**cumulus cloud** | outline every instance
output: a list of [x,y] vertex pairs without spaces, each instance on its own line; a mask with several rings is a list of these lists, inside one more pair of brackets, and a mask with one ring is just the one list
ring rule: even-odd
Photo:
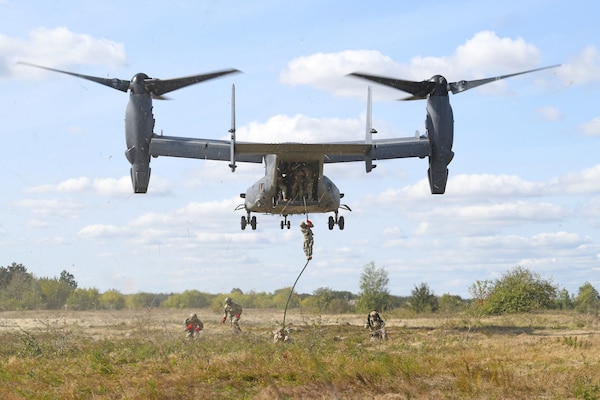
[[360,140],[364,138],[364,126],[365,122],[364,118],[350,118],[346,119],[336,118],[317,118],[309,117],[305,115],[298,114],[293,116],[281,115],[276,115],[270,118],[264,123],[252,122],[238,130],[238,137],[243,138],[244,141],[253,141],[270,143],[293,142],[302,142],[306,143],[332,141],[353,140]]
[[[348,50],[335,53],[324,53],[320,52],[315,54],[296,58],[289,62],[287,66],[280,74],[280,79],[282,82],[293,86],[303,84],[314,85],[318,87],[330,87],[333,78],[338,83],[342,83],[348,79],[343,77],[350,73],[358,71],[372,71],[376,65],[378,71],[390,73],[399,73],[401,66],[388,57],[375,50]],[[339,90],[345,90],[341,87]],[[405,72],[409,72],[407,68]]]
[[566,174],[557,178],[553,179],[548,183],[546,193],[562,194],[565,193],[571,195],[586,195],[600,193],[600,163],[592,167],[580,171]]
[[57,193],[55,192],[69,193],[82,192],[91,188],[91,184],[89,178],[85,177],[80,177],[78,178],[74,178],[68,179],[56,185],[51,185],[49,184],[37,186],[27,190],[28,193]]
[[549,106],[545,107],[543,107],[539,109],[538,108],[538,113],[544,120],[554,122],[554,121],[558,121],[563,119],[563,116],[561,112],[557,108]]
[[16,61],[26,61],[50,67],[70,67],[82,64],[94,64],[112,67],[126,65],[126,56],[123,44],[103,38],[95,38],[89,35],[71,32],[67,27],[59,27],[51,29],[43,27],[30,31],[27,39],[15,38],[0,34],[0,73],[9,74],[22,77],[40,76],[44,71],[17,65]]
[[490,74],[509,73],[537,67],[541,57],[540,51],[533,45],[528,43],[521,37],[515,38],[499,37],[491,30],[477,33],[463,44],[458,46],[453,54],[441,57],[423,56],[413,57],[408,64],[399,63],[375,50],[348,50],[335,53],[318,53],[293,59],[280,74],[280,80],[290,85],[307,84],[331,91],[338,95],[357,95],[364,96],[364,84],[352,84],[350,79],[343,77],[352,72],[360,71],[380,75],[420,81],[437,74],[443,74],[451,80],[487,78]]
[[129,196],[133,191],[130,177],[124,176],[118,179],[110,178],[98,178],[94,180],[93,184],[93,188],[95,192],[101,195],[106,196]]
[[526,42],[523,38],[519,37],[515,39],[511,38],[501,38],[491,31],[483,31],[474,35],[474,37],[466,41],[463,45],[459,46],[450,60],[462,71],[469,70],[477,70],[481,73],[498,70],[513,71],[531,67],[537,65],[541,58],[541,53],[535,46]]
[[558,247],[569,247],[578,246],[584,243],[589,243],[591,238],[586,238],[582,237],[578,234],[569,232],[559,231],[560,232],[541,233],[533,236],[531,241],[532,245],[540,247],[548,247],[554,249]]
[[584,135],[589,136],[600,136],[600,117],[596,117],[591,120],[580,125],[579,129],[583,132]]
[[123,228],[112,225],[93,224],[85,227],[79,231],[79,235],[85,238],[101,239],[110,238],[123,234],[124,232]]
[[34,214],[38,215],[55,217],[69,219],[78,217],[84,208],[84,205],[71,199],[63,198],[58,199],[24,199],[16,203],[16,206],[27,209]]
[[476,221],[485,221],[489,223],[494,221],[505,222],[512,220],[524,221],[545,220],[555,220],[564,217],[566,211],[560,206],[552,203],[534,202],[515,201],[490,204],[481,204],[462,206],[454,209],[450,208],[444,210],[448,216],[452,215],[457,216],[463,220]]
[[[68,194],[88,192],[109,197],[125,197],[130,196],[133,192],[131,184],[131,180],[129,176],[124,176],[118,179],[112,178],[99,178],[91,179],[87,177],[71,178],[54,185],[52,184],[46,184],[34,187],[25,191],[28,193],[42,194],[61,193]],[[167,181],[159,177],[152,179],[149,191],[154,195],[160,196],[170,194],[170,190]]]
[[600,81],[600,53],[595,46],[588,46],[562,66],[556,70],[556,74],[560,77],[564,84],[568,86],[575,85],[583,85],[592,82],[596,82]]

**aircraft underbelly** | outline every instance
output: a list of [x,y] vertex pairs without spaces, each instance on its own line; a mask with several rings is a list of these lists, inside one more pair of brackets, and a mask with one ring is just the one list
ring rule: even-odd
[[321,191],[317,200],[307,201],[303,199],[289,200],[284,200],[276,190],[257,193],[253,196],[246,196],[245,207],[247,211],[271,214],[286,215],[310,213],[319,213],[336,212],[340,206],[339,193],[336,189],[335,193],[330,191],[325,192]]
[[334,212],[338,210],[339,204],[336,207],[333,202],[329,202],[329,207],[318,204],[294,205],[279,204],[274,206],[255,206],[247,207],[248,211],[268,214],[287,215],[311,213],[321,213]]

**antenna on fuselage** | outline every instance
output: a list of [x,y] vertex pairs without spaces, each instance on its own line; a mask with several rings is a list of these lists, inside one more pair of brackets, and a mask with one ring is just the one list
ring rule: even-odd
[[232,96],[231,103],[232,107],[231,120],[231,128],[229,131],[231,140],[230,145],[230,162],[229,166],[234,173],[236,168],[235,151],[235,140],[236,136],[235,135],[236,131],[235,114],[235,86],[233,83],[232,88]]

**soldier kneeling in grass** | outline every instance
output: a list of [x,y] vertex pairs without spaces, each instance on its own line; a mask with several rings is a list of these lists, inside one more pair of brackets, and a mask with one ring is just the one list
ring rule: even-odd
[[371,340],[380,339],[387,340],[387,334],[385,328],[385,323],[381,317],[377,310],[374,310],[369,313],[364,327],[370,329],[370,334]]
[[273,338],[274,343],[282,342],[286,343],[290,343],[293,341],[292,340],[286,332],[284,328],[279,328],[278,330],[274,332],[274,340]]
[[184,324],[184,328],[187,333],[186,338],[195,338],[199,336],[200,332],[203,328],[203,324],[201,320],[197,316],[197,314],[193,313],[185,319]]

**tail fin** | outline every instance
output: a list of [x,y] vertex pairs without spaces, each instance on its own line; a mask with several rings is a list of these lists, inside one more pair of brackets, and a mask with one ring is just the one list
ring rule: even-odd
[[235,85],[232,85],[232,97],[231,102],[232,108],[231,113],[232,111],[231,120],[231,128],[229,132],[231,136],[230,149],[230,162],[229,166],[234,173],[236,168],[235,151],[236,128],[235,119]]
[[[372,134],[377,132],[372,126],[372,99],[371,86],[368,86],[367,112],[366,119],[366,123],[365,142],[368,144],[372,144]],[[370,171],[377,166],[372,164],[372,147],[365,156],[365,167],[367,173],[372,172]]]

